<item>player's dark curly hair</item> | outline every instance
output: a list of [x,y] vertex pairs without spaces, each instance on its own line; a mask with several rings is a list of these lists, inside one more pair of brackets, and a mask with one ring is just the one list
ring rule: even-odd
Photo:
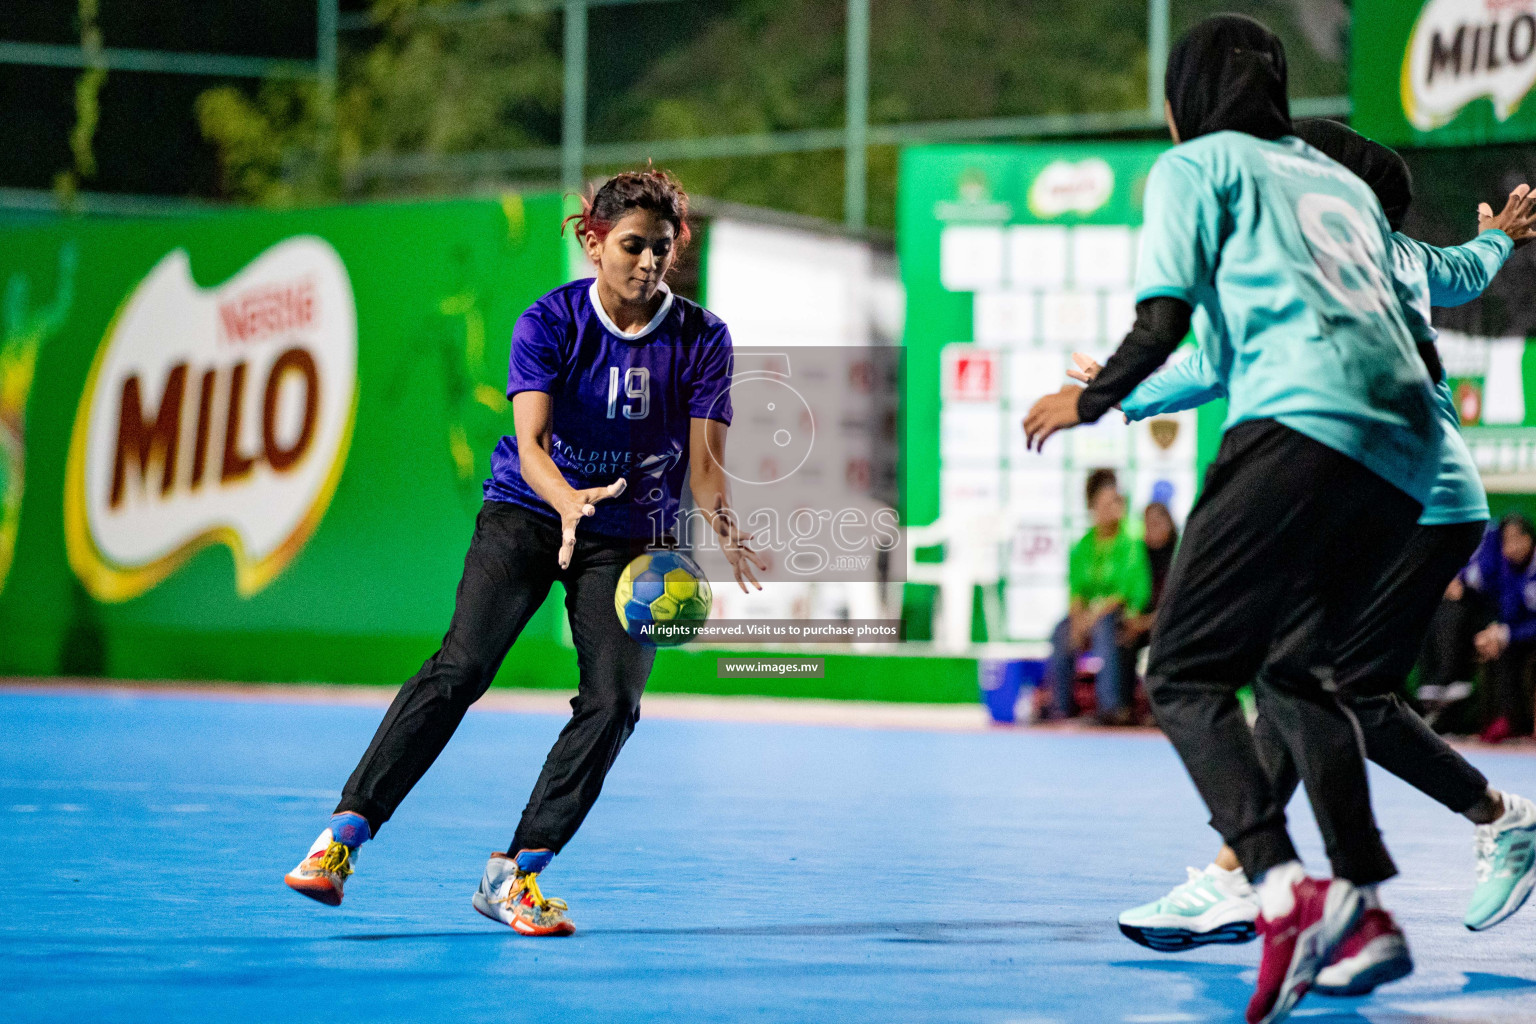
[[1104,489],[1118,489],[1118,479],[1115,470],[1108,468],[1097,468],[1090,472],[1087,478],[1085,489],[1085,496],[1086,504],[1092,505],[1098,493]]
[[615,223],[631,210],[643,209],[652,211],[673,225],[675,234],[674,251],[679,252],[687,246],[691,236],[688,220],[689,197],[676,179],[666,171],[648,166],[643,170],[622,172],[612,177],[593,193],[582,197],[582,212],[566,218],[562,225],[573,223],[576,236],[584,242],[589,235],[600,241],[605,238]]

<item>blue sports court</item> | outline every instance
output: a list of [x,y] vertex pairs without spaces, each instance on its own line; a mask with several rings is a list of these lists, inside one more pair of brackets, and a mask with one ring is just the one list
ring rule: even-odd
[[1536,1024],[1536,355],[1536,0],[881,0],[26,0],[0,12],[0,604],[0,1024],[567,1024],[1307,1024]]
[[[379,717],[377,706],[146,695],[14,691],[0,696],[0,994],[5,1021],[455,1021],[917,1021],[1001,1024],[1174,1024],[1238,1020],[1252,985],[1256,945],[1161,956],[1127,942],[1114,928],[1118,911],[1161,894],[1217,846],[1197,797],[1168,743],[1156,733],[936,732],[645,719],[581,833],[545,875],[546,892],[569,900],[579,931],[572,939],[527,940],[474,914],[468,901],[488,852],[504,845],[561,717],[475,710],[439,761],[362,858],[342,908],[324,908],[285,889],[281,877],[313,837]],[[1374,777],[1378,814],[1403,871],[1386,896],[1410,937],[1418,973],[1363,1000],[1305,1000],[1297,1019],[1384,1024],[1529,1022],[1536,1006],[1536,912],[1529,908],[1490,932],[1472,935],[1459,924],[1472,883],[1471,827],[1393,779]],[[1470,756],[1500,787],[1536,794],[1536,756],[1476,751]],[[1291,815],[1310,865],[1324,866],[1309,814],[1298,804]]]

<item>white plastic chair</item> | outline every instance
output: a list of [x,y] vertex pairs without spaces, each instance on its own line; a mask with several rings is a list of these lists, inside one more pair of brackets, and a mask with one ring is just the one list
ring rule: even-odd
[[[975,587],[983,586],[983,619],[989,638],[995,638],[1003,622],[1002,602],[996,588],[1001,578],[1002,514],[974,514],[963,517],[942,516],[929,525],[907,527],[907,581],[937,586],[939,601],[934,616],[934,634],[936,645],[943,651],[964,652],[971,644]],[[916,549],[944,545],[945,555],[943,562],[917,562]]]

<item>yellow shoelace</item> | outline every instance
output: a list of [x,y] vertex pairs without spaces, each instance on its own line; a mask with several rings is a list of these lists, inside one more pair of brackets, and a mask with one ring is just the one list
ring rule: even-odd
[[569,909],[566,902],[557,898],[548,898],[543,895],[537,883],[537,873],[527,873],[518,877],[507,897],[496,902],[511,904],[526,893],[534,906],[539,910],[552,909],[564,911]]
[[350,863],[350,857],[351,849],[342,843],[333,841],[329,845],[318,866],[318,870],[338,874],[345,878],[354,873]]

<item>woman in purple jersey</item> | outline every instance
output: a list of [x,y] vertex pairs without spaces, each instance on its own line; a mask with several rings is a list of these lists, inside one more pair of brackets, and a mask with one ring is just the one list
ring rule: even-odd
[[549,753],[507,853],[492,854],[473,902],[477,911],[526,935],[566,935],[574,931],[563,902],[542,896],[536,876],[570,840],[599,795],[605,776],[634,727],[655,652],[623,631],[612,600],[621,572],[631,559],[673,532],[685,475],[697,507],[705,512],[743,590],[765,566],[733,523],[721,455],[731,415],[732,340],[723,321],[667,288],[665,276],[688,239],[686,193],[662,170],[619,173],[596,191],[573,221],[597,277],[564,285],[541,298],[520,317],[514,331],[507,393],[513,404],[515,435],[502,438],[495,452],[447,634],[439,651],[402,687],[348,783],[330,823],[286,881],[289,886],[328,905],[339,905],[360,845],[375,834],[441,752],[470,705],[486,691],[514,641],[556,581],[562,583],[581,676],[572,716]]

